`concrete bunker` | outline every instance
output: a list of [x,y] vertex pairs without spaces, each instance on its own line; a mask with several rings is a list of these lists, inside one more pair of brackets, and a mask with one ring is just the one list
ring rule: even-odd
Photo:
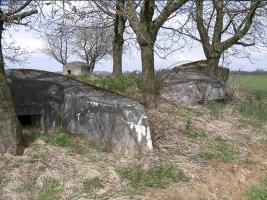
[[63,75],[67,75],[69,76],[74,75],[78,75],[89,74],[90,65],[86,63],[77,61],[72,62],[68,63],[63,66]]
[[161,78],[162,82],[161,93],[161,98],[168,102],[178,105],[192,105],[201,104],[205,103],[209,101],[224,101],[227,97],[228,93],[227,92],[226,82],[229,76],[229,68],[219,67],[216,71],[216,76],[211,74],[210,75],[208,63],[205,59],[200,61],[196,61],[191,63],[187,63],[177,67],[172,68],[172,69],[165,72]]
[[94,142],[105,145],[108,148],[113,151],[125,153],[139,153],[152,150],[152,143],[148,121],[143,105],[136,101],[96,87],[96,86],[88,84],[54,73],[42,71],[21,69],[22,70],[9,70],[8,75],[9,83],[17,115],[22,124],[25,128],[30,127],[40,128],[44,132],[48,132],[53,133],[55,129],[62,128],[72,134],[87,137]]

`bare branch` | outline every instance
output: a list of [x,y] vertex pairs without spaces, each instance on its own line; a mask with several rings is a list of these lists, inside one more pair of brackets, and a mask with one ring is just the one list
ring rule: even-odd
[[8,17],[9,17],[16,14],[20,12],[28,6],[33,0],[27,0],[25,3],[15,10],[11,12],[7,12],[5,15]]
[[186,3],[189,1],[187,0],[171,0],[173,1],[168,1],[166,6],[164,8],[159,16],[155,19],[153,23],[156,30],[160,30],[158,29],[167,21],[170,16],[171,15],[180,8]]
[[5,14],[4,20],[5,22],[9,23],[11,22],[12,24],[15,20],[16,22],[14,23],[19,24],[20,22],[20,21],[27,17],[28,17],[34,14],[36,14],[39,12],[36,10],[30,10],[32,11],[27,11],[20,13],[22,14],[10,15],[6,16]]

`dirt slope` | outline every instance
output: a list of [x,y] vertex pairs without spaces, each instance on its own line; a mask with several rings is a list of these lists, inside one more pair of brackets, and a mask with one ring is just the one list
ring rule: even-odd
[[[222,109],[223,114],[219,116],[212,115],[210,110],[204,106],[178,108],[163,104],[156,110],[148,110],[154,135],[155,149],[153,153],[141,156],[130,157],[107,152],[102,147],[96,146],[81,138],[73,138],[72,148],[63,148],[57,147],[41,139],[35,140],[25,151],[23,156],[17,157],[7,154],[0,156],[0,200],[47,199],[138,199],[195,200],[246,200],[245,193],[252,186],[258,183],[261,178],[267,176],[267,126],[254,127],[245,119],[240,116],[233,115],[229,106]],[[171,165],[183,171],[189,179],[178,183],[172,183],[164,188],[147,187],[138,189],[130,187],[129,181],[119,175],[117,169],[122,166],[137,165],[147,169],[157,165]],[[99,186],[95,183],[93,190],[86,190],[85,185],[88,180],[98,180],[102,180]]]

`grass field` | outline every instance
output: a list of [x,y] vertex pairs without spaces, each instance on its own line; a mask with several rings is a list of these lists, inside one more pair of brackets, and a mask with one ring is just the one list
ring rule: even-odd
[[233,75],[231,78],[232,81],[240,86],[241,89],[244,89],[254,93],[264,95],[265,98],[267,98],[267,75]]
[[240,89],[244,91],[247,91],[249,95],[244,99],[237,102],[233,102],[234,106],[233,109],[243,116],[249,118],[254,125],[262,125],[266,124],[267,120],[267,75],[234,75],[230,78],[232,85],[233,88]]

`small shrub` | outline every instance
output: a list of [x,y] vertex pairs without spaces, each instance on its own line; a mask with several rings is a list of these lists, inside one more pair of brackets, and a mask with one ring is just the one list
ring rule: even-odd
[[161,165],[150,169],[148,172],[149,176],[150,176],[152,181],[152,185],[150,186],[164,188],[173,182],[178,182],[183,180],[187,180],[187,178],[183,172],[177,169],[170,165],[165,166]]
[[2,163],[6,164],[10,163],[10,160],[6,157],[5,156],[0,154],[0,165]]
[[31,178],[27,181],[18,186],[15,190],[15,191],[20,193],[23,192],[27,191],[28,190],[33,189],[36,183],[36,179],[38,178],[35,177],[33,177]]
[[207,199],[203,197],[199,197],[195,200],[207,200]]
[[222,103],[215,102],[211,102],[209,105],[210,115],[212,118],[217,119],[222,118],[223,116],[223,107]]
[[192,139],[196,139],[201,137],[205,137],[207,135],[204,133],[199,132],[195,130],[194,130],[192,126],[192,121],[190,117],[189,119],[187,119],[185,127],[185,133],[188,137]]
[[33,142],[42,135],[40,132],[33,132],[29,133],[23,133],[22,138],[23,136],[23,140],[24,142],[26,147],[29,147],[32,142]]
[[267,187],[267,176],[262,180],[262,184]]
[[102,144],[98,144],[92,141],[88,140],[86,142],[86,146],[88,146],[90,148],[98,150],[102,152],[108,152],[108,150],[106,146]]
[[2,175],[0,175],[0,188],[4,187],[8,182],[8,178],[7,180],[6,176]]
[[210,143],[208,151],[200,153],[199,156],[201,158],[205,160],[215,159],[215,158],[220,160],[222,162],[226,163],[230,163],[234,161],[235,159],[235,152],[233,151],[228,143],[220,137],[219,137]]
[[54,133],[43,135],[43,137],[42,137],[45,141],[46,142],[53,145],[63,148],[68,149],[72,149],[73,147],[72,139],[70,134],[63,132],[65,131],[60,130]]
[[147,185],[147,181],[143,175],[144,175],[144,170],[138,165],[134,166],[126,166],[118,168],[117,171],[121,177],[126,179],[130,181],[131,185],[136,188],[145,187]]
[[83,155],[85,154],[89,156],[85,157],[90,160],[96,162],[104,159],[104,158],[106,154],[104,153],[108,152],[109,148],[108,150],[107,145],[101,144],[94,142],[91,140],[90,139],[78,136],[71,136],[72,142],[71,140],[73,148],[69,152],[69,153],[73,153]]
[[49,178],[45,180],[41,189],[39,193],[38,200],[55,200],[60,199],[58,193],[61,191],[62,187],[62,186],[59,181],[51,178]]
[[188,120],[187,118],[186,125],[186,131],[191,132],[192,132],[193,128],[192,130],[192,122],[190,118]]
[[205,160],[210,160],[215,158],[215,157],[214,153],[208,151],[206,152],[201,152],[199,155],[199,157]]
[[254,186],[249,189],[246,193],[247,198],[250,200],[266,200],[267,198],[267,177],[265,177],[261,182],[260,180],[260,184],[258,186]]
[[142,195],[142,191],[140,190],[136,190],[138,189],[131,187],[133,186],[128,186],[124,187],[117,191],[115,191],[115,194],[118,196],[126,196],[131,197],[135,195]]
[[96,178],[90,179],[83,182],[83,189],[85,193],[90,193],[95,190],[102,188],[103,188],[103,185],[101,179],[100,180],[97,176]]
[[163,188],[167,187],[170,183],[175,182],[177,182],[187,180],[187,178],[183,172],[177,169],[170,165],[166,166],[162,166],[162,165],[154,167],[146,171],[141,166],[137,165],[133,166],[125,166],[118,169],[117,168],[117,172],[121,175],[120,176],[128,180],[133,188],[157,187]]
[[226,163],[233,162],[235,158],[234,159],[235,155],[234,157],[234,151],[230,149],[228,143],[227,145],[226,141],[219,137],[220,138],[216,138],[214,145],[214,147],[213,147],[218,157],[221,161]]
[[266,200],[267,198],[267,188],[263,188],[253,187],[248,190],[250,191],[247,191],[246,195],[249,200]]

